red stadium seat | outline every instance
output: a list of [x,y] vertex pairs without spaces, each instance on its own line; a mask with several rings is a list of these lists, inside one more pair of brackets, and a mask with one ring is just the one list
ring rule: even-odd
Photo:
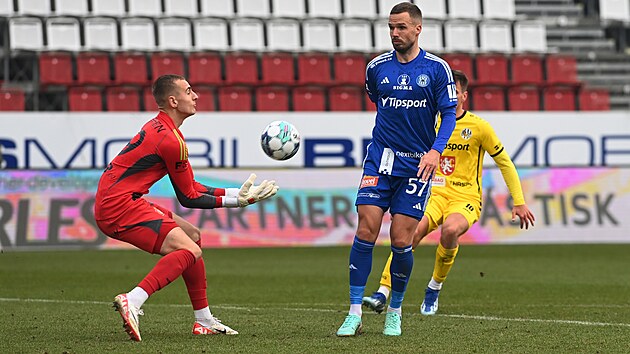
[[578,84],[579,82],[577,76],[577,61],[574,56],[566,55],[554,55],[556,54],[547,56],[546,61],[546,81],[550,84]]
[[338,53],[333,56],[334,80],[336,84],[359,84],[361,85],[365,83],[366,62],[365,58],[362,54],[348,53]]
[[24,93],[20,90],[16,89],[4,89],[0,88],[0,111],[25,111],[25,97]]
[[266,53],[262,55],[261,63],[262,69],[262,80],[264,84],[295,84],[295,67],[293,54],[287,53],[277,53]]
[[245,86],[227,86],[219,88],[219,111],[252,111],[252,93],[250,88]]
[[76,59],[77,65],[77,80],[79,84],[88,84],[109,85],[111,81],[110,59],[109,54],[100,52],[85,52],[78,54]]
[[107,111],[123,111],[132,112],[140,110],[140,95],[137,88],[131,87],[110,87],[106,89],[106,105]]
[[114,58],[115,82],[118,84],[132,84],[145,85],[150,83],[148,76],[147,62],[145,54],[131,53],[117,53]]
[[473,109],[477,111],[503,111],[506,109],[505,104],[505,96],[504,89],[500,87],[489,87],[477,87],[473,89],[472,96],[473,101],[472,103]]
[[581,111],[606,111],[610,110],[610,95],[608,90],[604,89],[587,88],[583,88],[579,94],[579,107]]
[[45,85],[69,85],[73,83],[72,55],[68,53],[47,52],[49,53],[41,53],[39,56],[39,74],[40,84]]
[[498,55],[490,54],[488,55],[478,55],[476,58],[476,77],[475,84],[491,84],[504,85],[508,83],[508,58],[504,55]]
[[288,89],[285,87],[279,87],[259,87],[256,91],[256,105],[257,111],[289,111],[289,100]]
[[508,88],[508,107],[510,111],[540,111],[540,93],[539,89],[535,86],[516,86]]
[[467,75],[468,79],[472,81],[473,77],[473,60],[471,56],[467,54],[445,54],[441,57],[447,61],[452,70],[459,70],[463,72]]
[[198,86],[193,89],[198,94],[197,107],[197,112],[209,112],[216,111],[216,94],[215,90],[211,87],[203,86]]
[[188,60],[189,70],[188,80],[192,85],[202,84],[217,85],[222,83],[222,66],[220,53],[191,53]]
[[153,87],[149,86],[143,89],[143,93],[144,111],[158,111],[159,109],[157,103],[156,103],[152,93],[152,88]]
[[160,76],[166,74],[175,74],[185,76],[184,65],[184,59],[182,54],[176,53],[168,53],[156,52],[151,55],[151,63],[152,81],[156,80]]
[[95,87],[71,87],[68,92],[68,101],[69,111],[103,111],[103,102],[102,89]]
[[336,86],[330,88],[328,93],[330,109],[332,111],[362,111],[363,109],[362,99],[363,95],[363,86]]
[[514,54],[511,59],[511,82],[515,84],[531,84],[538,85],[543,83],[543,71],[542,60],[540,56],[532,54]]
[[322,87],[316,86],[305,86],[303,87],[297,87],[293,88],[292,92],[293,100],[293,111],[326,111],[326,100],[325,91]]
[[548,111],[572,111],[576,110],[576,101],[575,92],[572,87],[560,86],[551,86],[547,87],[543,90],[544,104],[544,109]]
[[256,53],[236,53],[230,53],[225,55],[225,62],[226,82],[230,84],[258,84],[258,58]]
[[298,55],[298,82],[301,84],[331,84],[331,73],[330,58],[328,54],[322,53],[306,53]]

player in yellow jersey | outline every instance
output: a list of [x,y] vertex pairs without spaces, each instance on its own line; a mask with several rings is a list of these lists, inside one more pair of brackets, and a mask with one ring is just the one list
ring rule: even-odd
[[[520,227],[526,229],[534,225],[535,217],[526,204],[517,171],[511,159],[489,123],[474,114],[463,109],[463,104],[467,98],[468,79],[464,73],[457,70],[452,70],[456,85],[458,103],[456,110],[457,119],[456,126],[440,159],[440,163],[432,182],[431,196],[424,215],[415,232],[412,246],[415,248],[424,237],[441,225],[441,237],[437,248],[433,274],[425,293],[425,298],[421,306],[421,313],[425,315],[434,315],[438,308],[438,296],[443,284],[453,264],[459,248],[458,240],[480,217],[482,201],[482,173],[483,159],[486,152],[492,157],[500,169],[504,180],[514,201],[512,212],[512,222],[518,216],[520,220]],[[391,287],[390,263],[392,258],[391,253],[382,274],[379,290],[370,296],[362,299],[363,305],[379,313],[384,309]]]

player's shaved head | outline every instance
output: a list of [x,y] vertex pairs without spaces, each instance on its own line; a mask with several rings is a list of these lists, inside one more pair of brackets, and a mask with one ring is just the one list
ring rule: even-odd
[[420,9],[416,5],[409,2],[401,2],[394,6],[390,12],[390,15],[408,13],[411,19],[416,23],[422,22],[422,13]]
[[453,75],[454,79],[455,82],[460,84],[462,92],[468,91],[467,90],[469,82],[467,77],[465,73],[459,70],[452,70]]
[[161,108],[165,106],[167,102],[168,97],[174,94],[178,87],[176,82],[180,80],[186,80],[183,76],[179,75],[171,74],[166,74],[168,75],[163,75],[157,78],[153,84],[152,89],[152,93],[157,104]]

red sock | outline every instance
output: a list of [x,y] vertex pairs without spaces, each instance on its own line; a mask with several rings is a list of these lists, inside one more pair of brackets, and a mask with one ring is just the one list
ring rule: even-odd
[[149,296],[170,283],[178,277],[185,271],[190,268],[195,264],[195,257],[192,252],[183,249],[175,251],[164,256],[159,260],[155,266],[144,279],[140,282],[138,286],[145,290]]
[[[183,272],[182,276],[186,285],[189,296],[194,310],[202,309],[208,307],[207,294],[207,284],[205,264],[203,258],[199,258],[194,265]],[[197,243],[201,248],[201,241],[199,240]]]

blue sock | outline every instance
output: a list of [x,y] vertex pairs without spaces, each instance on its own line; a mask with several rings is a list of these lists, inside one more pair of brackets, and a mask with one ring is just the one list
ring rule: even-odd
[[414,260],[411,245],[401,248],[391,246],[393,254],[392,260],[390,268],[391,273],[392,293],[391,301],[389,306],[393,308],[401,308],[402,303],[408,282],[411,275]]
[[365,288],[366,283],[372,267],[372,252],[374,247],[374,243],[361,240],[355,236],[349,258],[349,270],[350,274],[349,278],[350,290],[350,304],[361,304]]

